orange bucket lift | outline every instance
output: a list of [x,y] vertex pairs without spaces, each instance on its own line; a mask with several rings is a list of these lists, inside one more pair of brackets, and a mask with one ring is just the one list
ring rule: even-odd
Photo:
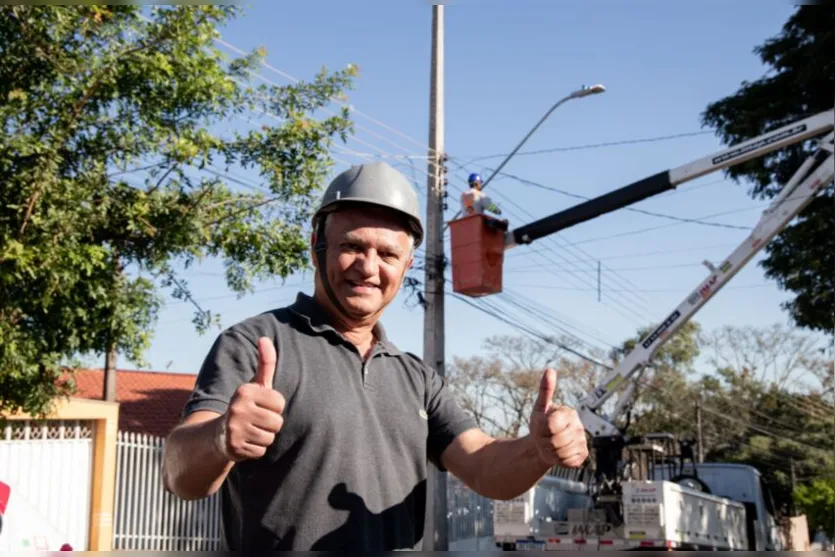
[[505,248],[505,233],[507,229],[507,222],[482,214],[474,214],[449,222],[451,238],[453,291],[472,297],[479,297],[502,292],[503,263]]

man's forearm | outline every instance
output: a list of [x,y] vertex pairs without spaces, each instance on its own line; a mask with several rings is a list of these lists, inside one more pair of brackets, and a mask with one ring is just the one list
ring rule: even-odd
[[180,498],[190,500],[203,498],[211,495],[219,489],[233,465],[232,461],[225,457],[219,447],[223,415],[196,423],[183,424],[174,429],[165,443],[163,466],[163,479],[166,488]]
[[472,486],[477,493],[492,499],[507,500],[523,494],[536,484],[551,468],[538,457],[536,448],[529,436],[515,439],[495,439],[477,451],[479,463]]

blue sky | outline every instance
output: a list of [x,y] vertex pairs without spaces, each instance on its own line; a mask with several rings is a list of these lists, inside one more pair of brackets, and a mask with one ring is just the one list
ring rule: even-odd
[[[783,0],[616,3],[531,1],[520,3],[458,0],[446,5],[445,78],[446,151],[459,163],[487,155],[508,153],[555,101],[583,84],[604,83],[607,93],[566,103],[532,137],[522,151],[578,146],[698,132],[700,113],[708,103],[734,92],[742,81],[756,79],[765,71],[751,49],[777,33],[794,8]],[[661,321],[708,274],[702,260],[721,261],[748,235],[744,230],[674,223],[670,220],[621,210],[507,254],[504,279],[506,291],[525,298],[564,323],[563,328],[602,349],[632,335],[638,327]],[[428,121],[431,6],[423,1],[375,2],[255,2],[222,32],[224,41],[245,50],[266,46],[268,64],[294,78],[308,79],[324,65],[333,70],[357,63],[361,72],[350,97],[360,129],[346,148],[373,157],[384,153],[412,156],[421,195],[425,197]],[[519,177],[580,195],[594,196],[722,148],[716,137],[709,133],[670,140],[518,156],[503,170]],[[708,330],[724,324],[763,326],[789,320],[779,304],[789,297],[765,279],[756,258],[695,317]],[[713,174],[634,207],[689,218],[734,211],[712,221],[753,227],[764,203],[749,198],[745,188]],[[238,301],[225,286],[220,263],[208,261],[185,273],[201,306],[222,314],[225,328],[244,318],[291,302],[298,290],[312,292],[311,274],[290,278],[284,288],[275,283],[260,285],[258,292]],[[198,336],[191,325],[192,307],[175,301],[163,309],[149,357],[151,369],[196,373],[219,330]],[[514,329],[448,296],[447,300],[446,358],[475,354],[490,335],[518,333]],[[499,177],[488,187],[515,226],[569,207],[579,200]],[[422,354],[423,313],[400,295],[383,317],[390,336],[402,349]],[[500,156],[473,162],[460,171],[451,164],[450,219],[457,208],[457,197],[469,171],[487,173],[501,161]],[[558,331],[519,313],[515,318],[550,335]],[[602,302],[597,302],[596,261],[602,261]],[[366,156],[334,152],[345,163],[365,162]],[[288,83],[284,76],[264,68],[262,76],[278,83]]]

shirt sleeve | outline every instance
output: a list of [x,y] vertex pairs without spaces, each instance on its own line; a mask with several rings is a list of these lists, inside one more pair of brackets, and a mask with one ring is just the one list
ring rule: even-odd
[[256,344],[239,330],[230,329],[219,335],[205,359],[198,374],[195,386],[185,406],[183,413],[184,417],[198,410],[208,410],[220,413],[225,412],[234,393],[241,384],[251,381],[256,372],[258,363],[258,349]]
[[427,414],[429,431],[427,444],[428,456],[431,462],[442,471],[446,471],[441,462],[441,456],[448,446],[463,432],[478,427],[475,419],[460,406],[449,389],[445,379],[429,366],[425,366],[427,375]]

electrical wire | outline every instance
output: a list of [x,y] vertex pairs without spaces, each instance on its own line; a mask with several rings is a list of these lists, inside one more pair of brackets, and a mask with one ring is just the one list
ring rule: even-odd
[[553,338],[542,334],[525,326],[515,323],[511,320],[501,315],[501,310],[497,310],[489,307],[486,309],[478,304],[473,302],[466,297],[454,292],[447,292],[460,301],[493,317],[546,343],[553,344],[574,355],[590,363],[606,367],[602,363],[577,351],[572,348],[567,346]]
[[[589,291],[587,292],[597,291],[597,288],[572,288],[552,285],[530,284],[519,284],[515,286],[522,288],[537,288],[564,291]],[[775,286],[771,283],[758,283],[760,284],[737,285],[723,287],[723,290],[748,289],[772,287]],[[687,293],[677,289],[642,289],[637,292],[650,293],[677,293],[683,295]],[[636,290],[628,290],[622,291],[618,290],[608,289],[607,292],[636,292]]]
[[[430,152],[434,151],[428,145],[417,140],[373,117],[357,109],[352,104],[347,108],[352,112],[364,117],[382,128],[408,140]],[[267,69],[285,78],[294,83],[300,83],[299,79],[287,73],[282,71],[263,60],[260,64]],[[248,56],[247,52],[232,44],[218,37],[215,41],[225,47],[243,56]],[[272,83],[261,75],[260,78],[266,82]],[[357,125],[357,129],[366,129],[358,125]],[[400,148],[398,144],[393,144]]]
[[[556,237],[552,236],[546,239],[556,242],[558,240],[575,251],[589,258],[590,261],[586,261],[591,265],[591,270],[597,271],[593,263],[597,262],[602,271],[602,266],[597,259],[581,248],[578,247],[576,242],[569,241],[562,233]],[[635,288],[639,287],[628,279],[615,272],[611,276],[607,275],[606,279],[611,280],[622,286]],[[649,307],[650,301],[645,297],[639,294],[634,297],[641,301],[640,305],[639,313],[642,313],[646,318],[649,314],[643,312],[643,307]],[[517,204],[511,200],[509,200],[511,204],[518,207],[532,218],[534,218],[531,213],[523,209]],[[500,193],[498,191],[497,194],[504,199],[508,199]],[[648,319],[654,320],[653,316]]]
[[[637,304],[632,307],[628,307],[617,299],[607,296],[612,302],[617,303],[628,312],[625,314],[618,309],[613,307],[613,309],[630,321],[634,321],[634,314],[641,314],[648,320],[655,320],[645,310],[643,304]],[[566,242],[565,239],[559,236],[556,238],[551,236],[543,238],[543,242],[551,243],[554,247],[558,247],[558,241]],[[533,218],[532,214],[512,200],[505,198],[499,193],[498,195],[504,199],[510,204],[529,216]],[[568,272],[588,286],[593,286],[586,279],[574,273]],[[569,261],[563,254],[553,249],[552,253],[560,258],[564,261]],[[538,255],[553,264],[559,266],[554,260],[546,257],[543,253],[539,252]],[[508,215],[519,218],[508,210]],[[456,164],[459,170],[464,170],[461,166]],[[623,297],[624,300],[633,300]],[[648,303],[648,300],[643,303]]]
[[[723,247],[722,248],[737,246],[739,243],[725,243],[723,244],[716,244],[708,246],[699,246],[682,248],[678,248],[645,252],[622,254],[597,258],[598,261],[606,261],[616,259],[631,259],[673,253],[691,253],[697,250]],[[515,250],[505,256],[505,260],[512,258],[528,255],[529,251],[518,251]],[[575,262],[582,262],[585,260],[578,260]],[[524,249],[521,245],[519,249]]]
[[[614,146],[656,142],[669,140],[710,134],[710,131],[700,131],[696,132],[687,132],[675,134],[645,138],[632,139],[581,145],[562,147],[535,150],[518,152],[513,156],[526,156],[562,152],[592,149]],[[467,156],[458,158],[470,159],[465,164],[471,164],[476,162],[493,158],[506,157],[509,153],[471,157]]]
[[[685,268],[704,267],[703,263],[683,263],[679,264],[659,265],[650,266],[630,267],[607,268],[609,270],[621,272],[626,272],[650,270],[665,270],[679,268]],[[565,270],[543,270],[541,265],[530,265],[529,266],[513,267],[505,270],[509,272],[515,272],[535,270],[542,270],[549,273],[559,273],[568,272]],[[596,270],[578,269],[571,269],[577,272],[596,272]]]
[[[611,370],[611,366],[605,364],[560,343],[552,338],[542,334],[535,330],[519,324],[491,309],[482,307],[463,296],[453,292],[453,297],[509,325],[545,342],[556,344],[567,351],[592,364]],[[748,429],[770,437],[800,446],[810,450],[826,452],[819,448],[786,435],[781,435],[762,427],[733,418],[703,403],[702,410],[722,419],[742,425]],[[664,393],[664,389],[647,381],[644,385]]]
[[[625,207],[624,210],[684,223],[696,224],[706,226],[744,230],[751,230],[751,227],[721,223],[710,222],[698,219],[681,217],[665,213],[655,212],[633,207]],[[586,200],[591,200],[592,198],[557,188],[532,181],[509,173],[501,172],[500,175],[503,175],[520,183],[575,198]],[[728,182],[728,178],[715,181],[699,185],[702,187]],[[684,191],[692,191],[696,188],[690,188]],[[673,193],[680,190],[672,190]]]

